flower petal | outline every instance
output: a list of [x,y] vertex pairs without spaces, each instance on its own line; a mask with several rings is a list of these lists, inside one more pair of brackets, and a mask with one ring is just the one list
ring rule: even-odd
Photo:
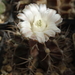
[[44,34],[48,36],[49,37],[54,37],[55,36],[55,32],[52,30],[47,30],[43,32],[45,33]]
[[56,10],[51,9],[47,9],[48,15],[46,16],[50,17],[50,19],[56,14]]
[[52,21],[52,17],[56,14],[56,11],[52,9],[50,9],[48,8],[47,10],[42,13],[42,17],[45,22],[50,21]]
[[40,14],[38,10],[38,6],[35,4],[29,4],[31,5],[27,6],[28,10],[32,10],[31,11],[36,17],[37,13],[39,16]]
[[30,10],[26,9],[24,9],[23,12],[26,16],[28,20],[32,23],[33,21],[34,16],[32,12]]
[[16,16],[20,19],[23,20],[27,20],[26,16],[22,13],[20,13]]
[[24,35],[22,36],[29,37],[33,34],[33,33],[31,29],[31,26],[29,22],[27,21],[23,21],[25,22],[19,22],[18,26],[20,30],[20,32]]
[[39,10],[39,6],[36,4],[34,4],[37,9],[38,10]]
[[29,22],[27,21],[22,21],[24,22],[19,22],[18,25],[19,28],[25,28],[26,27],[31,28],[31,26]]
[[62,17],[58,14],[55,14],[52,18],[53,21],[56,22]]
[[47,9],[45,4],[41,4],[39,7],[39,10],[41,14],[42,15],[46,10]]
[[53,30],[56,34],[56,32],[60,33],[61,31],[56,25],[55,23],[51,22],[48,24],[48,26],[46,30],[48,29],[49,30]]
[[54,23],[58,26],[63,20],[61,17],[59,20]]
[[57,25],[62,22],[62,19],[60,15],[59,14],[55,14],[52,18],[52,21],[56,23],[56,25]]
[[62,22],[62,19],[60,15],[58,13],[57,15],[55,11],[53,11],[48,14],[48,18],[47,22],[55,22],[56,24],[57,25]]
[[46,42],[50,39],[49,38],[46,34],[45,36],[45,40]]
[[31,37],[33,33],[30,31],[28,31],[25,35],[25,37],[29,37],[30,38]]
[[20,31],[23,35],[23,36],[27,37],[31,37],[32,33],[33,34],[31,30],[27,27],[26,28],[22,28]]
[[37,39],[36,35],[32,34],[32,36],[30,38],[34,40],[38,40]]
[[51,28],[54,32],[55,30],[55,34],[57,32],[58,33],[62,32],[61,31],[58,27],[54,26]]
[[45,37],[43,33],[41,32],[35,32],[37,39],[40,43],[44,43],[45,41]]

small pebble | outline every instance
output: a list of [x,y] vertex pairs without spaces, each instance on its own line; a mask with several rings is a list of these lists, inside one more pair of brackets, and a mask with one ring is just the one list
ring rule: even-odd
[[12,67],[10,65],[6,65],[5,67],[4,65],[4,70],[8,72],[11,72],[12,71]]
[[2,38],[0,35],[0,40],[1,42]]
[[42,73],[38,72],[36,72],[35,75],[44,75]]

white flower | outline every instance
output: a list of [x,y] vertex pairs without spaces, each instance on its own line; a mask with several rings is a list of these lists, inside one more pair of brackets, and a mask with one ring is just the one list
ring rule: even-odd
[[56,13],[56,11],[52,9],[47,8],[45,4],[38,5],[36,4],[31,4],[29,5],[28,5],[24,8],[23,13],[19,13],[18,16],[18,18],[22,20],[22,22],[21,20],[18,24],[18,28],[19,26],[20,31],[24,37],[31,39],[36,40],[40,43],[43,43],[49,40],[49,37],[54,37],[56,33],[60,33],[62,31],[56,26],[63,21],[62,20],[62,19],[60,15]]

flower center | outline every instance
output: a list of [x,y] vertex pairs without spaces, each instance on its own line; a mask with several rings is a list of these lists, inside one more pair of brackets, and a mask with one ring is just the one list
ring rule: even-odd
[[42,31],[46,28],[46,24],[40,16],[36,16],[33,23],[32,28],[33,31]]
[[39,19],[36,23],[36,25],[41,27],[42,23],[41,19],[40,21]]

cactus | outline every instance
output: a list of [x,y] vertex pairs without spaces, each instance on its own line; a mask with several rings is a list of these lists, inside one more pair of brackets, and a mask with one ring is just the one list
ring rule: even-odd
[[[25,2],[24,5],[22,1],[21,2],[16,0],[16,1],[17,2],[13,1],[13,9],[14,7],[12,14],[14,16],[10,18],[13,18],[14,23],[10,23],[11,20],[4,24],[5,25],[7,26],[7,29],[4,29],[0,30],[0,45],[2,45],[2,49],[1,47],[0,49],[4,51],[2,56],[3,56],[4,59],[2,63],[3,64],[1,70],[1,75],[73,75],[75,74],[74,57],[74,37],[73,30],[74,26],[72,26],[67,23],[62,22],[62,23],[58,25],[58,27],[61,31],[61,33],[56,33],[55,37],[49,37],[49,40],[48,40],[43,43],[39,42],[38,40],[34,40],[31,38],[24,37],[24,36],[20,30],[18,26],[18,22],[20,21],[23,22],[23,21],[18,19],[16,13],[22,12],[25,6],[31,3],[37,3],[39,6],[42,1],[44,0],[33,0],[29,2],[29,0],[28,1],[28,3]],[[75,17],[71,15],[71,13],[75,14],[73,11],[71,11],[73,7],[72,6],[71,1],[73,0],[47,0],[47,2],[43,2],[45,3],[44,4],[46,3],[47,7],[55,10],[65,19],[73,18]],[[6,27],[1,25],[3,29],[3,27]],[[67,15],[64,14],[66,13]],[[16,14],[16,18],[15,16]],[[10,3],[11,5],[11,2]]]

